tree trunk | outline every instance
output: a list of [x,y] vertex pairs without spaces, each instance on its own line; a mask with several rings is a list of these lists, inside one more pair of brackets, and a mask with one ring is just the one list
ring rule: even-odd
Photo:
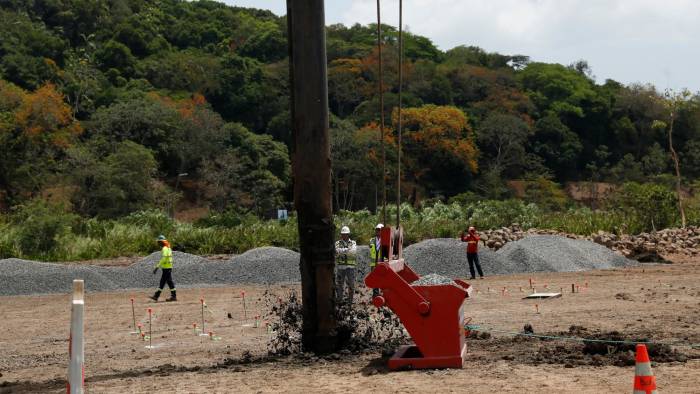
[[292,159],[294,182],[294,200],[298,218],[303,313],[302,336],[302,346],[304,350],[320,353],[330,353],[336,348],[334,284],[334,229],[331,200],[332,194],[328,102],[324,8],[324,0],[287,0],[287,11],[289,46],[291,95],[291,108],[293,131]]
[[668,135],[669,144],[669,148],[673,162],[674,162],[676,178],[676,190],[679,210],[681,218],[681,227],[684,228],[686,227],[686,218],[684,209],[683,205],[681,185],[681,179],[679,161],[677,154],[673,146],[672,136],[674,123],[675,114],[672,112]]

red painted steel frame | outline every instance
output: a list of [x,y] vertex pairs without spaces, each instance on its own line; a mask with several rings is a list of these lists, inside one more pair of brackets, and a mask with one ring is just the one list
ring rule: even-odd
[[410,286],[420,277],[401,259],[380,262],[375,269],[365,278],[365,283],[368,287],[382,289],[382,295],[373,298],[373,302],[376,307],[386,306],[396,313],[415,342],[415,346],[403,346],[389,361],[389,369],[414,368],[418,369],[433,368],[461,368],[466,355],[464,320],[462,306],[464,299],[470,296],[471,286],[465,282],[457,279],[454,284],[427,286]]

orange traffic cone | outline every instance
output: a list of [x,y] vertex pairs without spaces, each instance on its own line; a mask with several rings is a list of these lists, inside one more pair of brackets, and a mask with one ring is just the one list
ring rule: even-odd
[[636,360],[634,384],[633,394],[657,394],[656,380],[652,372],[646,345],[642,344],[637,344],[636,351]]

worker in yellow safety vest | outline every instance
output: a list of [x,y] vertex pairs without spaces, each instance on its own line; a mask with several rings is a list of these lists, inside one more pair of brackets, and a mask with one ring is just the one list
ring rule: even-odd
[[[370,239],[369,244],[369,252],[370,262],[369,260],[370,271],[374,269],[378,263],[383,261],[380,234],[381,230],[384,226],[381,222],[375,226],[375,236]],[[373,296],[379,295],[379,289],[375,288],[373,291]]]
[[165,300],[168,302],[177,301],[175,284],[172,278],[173,258],[172,250],[169,241],[161,234],[157,239],[158,244],[162,247],[161,254],[161,258],[154,268],[153,272],[154,276],[159,268],[162,270],[162,275],[160,281],[159,287],[151,298],[153,300],[157,302],[161,293],[163,290],[166,283],[167,283],[170,290],[171,297]]
[[356,258],[357,246],[355,241],[350,239],[350,230],[348,226],[343,226],[341,230],[341,239],[335,243],[336,269],[336,300],[343,303],[343,295],[345,286],[348,286],[348,302],[352,304],[355,288]]

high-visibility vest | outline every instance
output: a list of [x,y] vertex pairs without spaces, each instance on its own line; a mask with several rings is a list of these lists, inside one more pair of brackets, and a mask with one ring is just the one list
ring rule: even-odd
[[164,246],[162,249],[162,256],[160,260],[156,266],[156,268],[167,269],[172,269],[173,267],[173,261],[172,250],[170,247]]
[[[336,253],[336,264],[344,266],[356,266],[356,257],[355,253],[351,253],[347,252],[348,253]],[[336,249],[344,248],[348,249],[356,246],[355,241],[349,240],[348,241],[338,240],[335,245]]]
[[380,245],[378,250],[376,243],[377,239],[378,238],[374,237],[370,239],[369,246],[369,250],[370,260],[369,265],[373,268],[376,266],[377,262],[381,262],[383,259],[381,245]]

